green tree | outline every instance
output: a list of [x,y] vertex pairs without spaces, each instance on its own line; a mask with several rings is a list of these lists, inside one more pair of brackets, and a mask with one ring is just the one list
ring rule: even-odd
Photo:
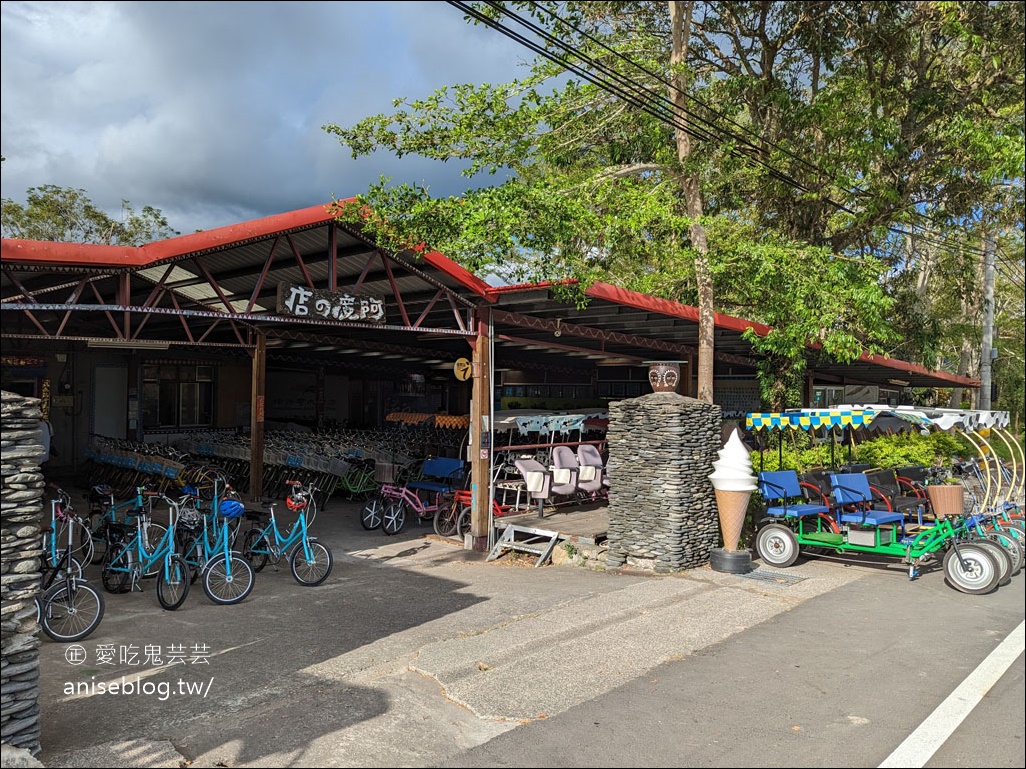
[[[911,267],[896,256],[902,232],[996,210],[995,189],[1013,175],[1022,140],[1021,4],[749,2],[481,3],[477,19],[507,20],[518,9],[549,35],[527,78],[502,85],[444,87],[423,99],[396,99],[393,113],[369,117],[350,127],[324,126],[356,157],[380,150],[467,163],[466,176],[484,184],[457,198],[434,199],[424,187],[382,181],[339,212],[395,251],[426,242],[477,272],[494,271],[511,280],[602,279],[700,306],[700,334],[711,334],[711,305],[774,326],[771,335],[751,338],[766,360],[764,391],[770,406],[787,405],[800,381],[810,346],[843,361],[866,349],[881,352],[898,346],[891,327],[917,328],[924,350],[936,348],[935,316],[908,312],[901,277]],[[710,339],[698,356],[710,372],[713,352]]]
[[126,201],[122,200],[121,220],[112,218],[104,211],[96,207],[81,189],[62,188],[53,184],[28,189],[27,201],[24,206],[10,199],[3,198],[1,224],[4,238],[114,245],[139,245],[181,234],[171,228],[159,209],[147,206],[138,212]]

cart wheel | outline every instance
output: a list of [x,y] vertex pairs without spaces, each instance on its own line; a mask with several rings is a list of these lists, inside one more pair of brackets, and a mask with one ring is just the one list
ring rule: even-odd
[[361,524],[365,530],[373,530],[381,526],[382,522],[382,514],[385,507],[385,499],[380,495],[375,495],[368,500],[361,511]]
[[800,548],[794,533],[788,526],[773,523],[765,526],[758,532],[755,543],[756,551],[764,562],[770,565],[778,567],[788,567],[794,564],[800,553]]
[[990,553],[972,544],[962,543],[957,546],[957,551],[954,546],[945,554],[943,563],[947,582],[956,589],[966,594],[986,594],[997,588],[1000,573],[998,567]]
[[381,528],[386,535],[395,535],[401,532],[404,527],[406,516],[406,504],[400,500],[393,500],[385,506],[382,516]]

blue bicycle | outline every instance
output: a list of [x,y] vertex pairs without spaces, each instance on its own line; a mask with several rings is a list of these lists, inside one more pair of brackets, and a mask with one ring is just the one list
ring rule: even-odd
[[[306,509],[300,508],[297,512],[297,519],[283,531],[279,528],[275,514],[274,504],[269,504],[269,521],[265,526],[262,521],[264,514],[247,510],[246,516],[256,523],[244,534],[241,552],[257,573],[269,562],[276,565],[284,556],[289,562],[292,575],[299,584],[306,586],[315,586],[324,582],[332,570],[333,556],[330,548],[309,536]],[[302,486],[299,481],[290,480],[285,483],[293,487]]]
[[231,487],[216,488],[210,511],[199,509],[199,497],[186,487],[183,502],[179,540],[179,549],[185,562],[191,573],[191,581],[201,577],[204,592],[211,601],[220,605],[236,604],[244,600],[252,591],[255,580],[254,569],[241,553],[232,549],[239,522],[245,512],[244,505],[238,500],[221,498]]
[[178,503],[157,492],[145,491],[141,494],[152,504],[156,499],[169,504],[169,526],[165,529],[159,541],[155,543],[148,541],[146,535],[149,511],[141,510],[137,513],[138,525],[130,529],[126,527],[124,539],[114,539],[105,554],[101,574],[102,585],[110,593],[120,593],[143,588],[139,583],[144,575],[151,573],[157,575],[156,590],[159,604],[167,610],[174,610],[180,607],[188,595],[190,583],[188,566],[183,558],[176,552],[175,525],[179,511]]
[[[124,530],[138,524],[137,516],[146,504],[146,486],[135,487],[133,495],[115,503],[115,493],[111,486],[105,485],[98,485],[91,488],[88,496],[90,508],[86,525],[79,530],[79,550],[90,553],[90,559],[85,561],[85,566],[103,559],[113,540],[124,539]],[[167,527],[147,517],[144,528],[145,540],[151,549],[156,546],[164,535]],[[150,578],[156,575],[156,567],[143,575]]]

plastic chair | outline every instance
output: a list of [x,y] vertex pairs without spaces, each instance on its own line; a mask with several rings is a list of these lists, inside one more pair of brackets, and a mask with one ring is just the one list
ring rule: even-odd
[[[591,495],[596,495],[603,490],[601,475],[590,468],[586,473],[582,473],[577,454],[568,446],[555,446],[553,450],[554,475],[559,470],[570,470],[572,478],[576,491]],[[586,480],[584,475],[590,475]]]
[[601,454],[596,446],[591,444],[583,444],[577,447],[577,457],[578,463],[582,468],[587,467],[594,467],[596,476],[601,479],[601,485],[608,489],[610,485],[610,481],[609,476],[602,459]]
[[574,451],[567,446],[557,446],[552,449],[552,466],[554,493],[562,495],[572,495],[579,490],[579,467]]
[[565,495],[572,494],[576,488],[575,483],[554,483],[553,472],[535,459],[522,458],[515,460],[514,464],[525,480],[528,492],[533,500],[544,500],[553,495]]

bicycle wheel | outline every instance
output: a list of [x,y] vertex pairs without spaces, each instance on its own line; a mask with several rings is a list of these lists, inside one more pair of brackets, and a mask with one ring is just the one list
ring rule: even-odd
[[[146,526],[145,546],[147,555],[151,555],[159,550],[163,538],[167,531],[167,527],[162,524],[150,521]],[[144,577],[154,577],[158,574],[162,567],[161,561],[158,561],[150,566],[142,575]]]
[[373,530],[379,528],[382,523],[382,517],[385,506],[385,499],[380,495],[375,495],[368,500],[361,511],[361,524],[365,530]]
[[103,617],[105,606],[102,594],[89,583],[72,579],[53,585],[38,602],[39,622],[45,634],[52,639],[59,642],[69,642],[83,640],[96,629]]
[[1021,572],[1026,554],[1024,554],[1023,543],[1019,540],[1006,534],[988,532],[985,535],[988,540],[994,542],[1005,550],[1009,555],[1011,559],[1011,576],[1015,577]]
[[225,605],[235,604],[244,600],[251,593],[255,579],[254,571],[247,561],[239,555],[232,553],[229,560],[222,552],[209,561],[203,575],[203,591],[214,604]]
[[800,547],[793,531],[786,526],[774,523],[765,526],[759,530],[756,536],[755,549],[757,554],[768,565],[780,568],[788,567],[794,564],[800,555]]
[[168,556],[165,563],[161,565],[157,575],[156,584],[156,592],[159,603],[166,610],[173,611],[180,607],[187,597],[191,582],[188,565],[181,556],[174,554]]
[[468,504],[462,507],[457,523],[456,532],[457,537],[462,540],[466,534],[470,532],[471,528],[471,514],[472,508]]
[[381,528],[386,535],[395,535],[401,532],[405,525],[406,513],[406,504],[400,500],[392,500],[386,505],[382,514]]
[[123,593],[128,589],[134,557],[131,546],[123,543],[111,544],[105,552],[101,568],[101,581],[104,589],[113,594]]
[[243,556],[250,564],[254,572],[260,572],[267,564],[270,551],[270,547],[266,537],[263,536],[261,530],[257,529],[250,529],[246,533],[243,539],[242,552]]
[[457,532],[457,526],[460,509],[457,503],[454,501],[447,506],[441,507],[434,513],[433,526],[435,534],[442,537],[453,537]]
[[291,571],[293,576],[298,583],[305,586],[315,586],[321,584],[329,575],[333,566],[333,558],[331,550],[326,546],[311,538],[308,542],[310,553],[309,559],[305,553],[305,548],[301,545],[294,548],[290,562]]

